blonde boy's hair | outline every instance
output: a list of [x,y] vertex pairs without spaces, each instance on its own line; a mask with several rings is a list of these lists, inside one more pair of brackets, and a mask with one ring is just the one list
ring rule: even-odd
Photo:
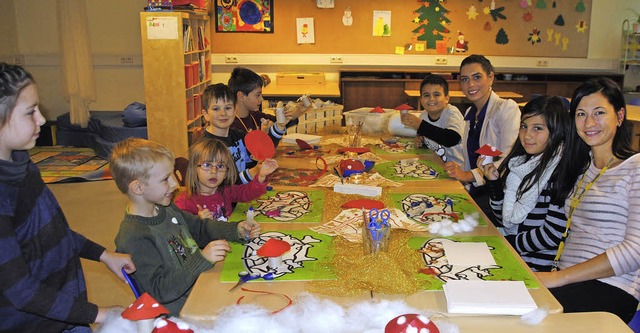
[[138,138],[129,138],[116,144],[110,156],[109,165],[115,182],[119,190],[123,193],[127,194],[129,189],[129,185],[132,181],[137,180],[145,183],[149,178],[149,171],[156,163],[163,160],[167,160],[174,164],[174,156],[172,152],[164,146],[155,142]]
[[213,162],[227,165],[228,169],[222,182],[221,187],[233,185],[236,181],[237,177],[237,171],[234,160],[227,146],[221,141],[217,139],[211,139],[207,138],[199,141],[192,145],[189,149],[189,163],[187,168],[185,184],[187,189],[187,196],[199,195],[199,183],[197,173],[198,164],[205,162]]

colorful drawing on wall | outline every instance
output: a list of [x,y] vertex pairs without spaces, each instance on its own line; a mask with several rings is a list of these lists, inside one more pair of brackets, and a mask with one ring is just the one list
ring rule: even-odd
[[314,20],[311,16],[311,18],[296,18],[297,40],[297,44],[311,44],[315,43],[315,37]]
[[[395,207],[399,209],[410,219],[422,224],[429,224],[446,219],[453,221],[462,219],[471,214],[477,214],[479,211],[468,196],[464,194],[447,194],[417,193],[391,193],[390,196]],[[485,218],[478,218],[479,225],[486,225]]]
[[411,32],[420,35],[416,38],[420,41],[425,41],[428,49],[436,49],[437,41],[440,41],[444,39],[443,33],[445,34],[451,31],[445,26],[451,22],[450,19],[446,17],[446,14],[450,12],[443,6],[441,1],[437,0],[423,0],[420,7],[413,12],[418,15],[414,18],[413,22],[419,25]]
[[[262,275],[272,272],[277,280],[297,281],[334,279],[335,275],[325,263],[332,261],[333,252],[331,236],[319,234],[309,230],[292,230],[285,233],[272,231],[264,233],[245,244],[231,243],[231,251],[224,260],[224,264],[220,275],[222,282],[238,282],[238,272],[245,271]],[[287,242],[291,245],[291,249],[282,256],[282,263],[276,267],[270,267],[268,258],[257,255],[257,250],[271,238]]]
[[451,179],[444,172],[443,168],[430,161],[398,161],[396,162],[391,162],[376,164],[374,169],[384,177],[394,181],[409,181],[424,180],[447,179]]
[[273,0],[239,0],[235,1],[225,0],[215,0],[216,32],[244,32],[267,33],[273,33]]
[[391,36],[391,11],[373,11],[373,36],[384,37]]
[[255,217],[256,221],[261,223],[268,222],[321,222],[324,202],[324,196],[322,191],[314,190],[305,192],[299,191],[287,191],[269,192],[257,199],[250,202],[238,203],[233,212],[230,218],[231,221],[245,220],[247,210],[252,206],[256,214]]
[[[426,267],[420,271],[430,280],[432,289],[441,289],[445,282],[451,280],[464,280],[523,281],[528,288],[538,288],[539,286],[534,277],[518,260],[515,255],[501,239],[499,236],[471,236],[469,237],[434,238],[429,239],[420,237],[409,239],[409,246],[419,251],[422,255]],[[442,242],[484,242],[489,246],[491,253],[497,265],[485,266],[459,266],[449,265]]]

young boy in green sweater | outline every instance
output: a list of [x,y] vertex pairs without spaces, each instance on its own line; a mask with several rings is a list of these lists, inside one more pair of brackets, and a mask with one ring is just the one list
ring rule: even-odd
[[210,219],[201,219],[176,207],[172,202],[172,195],[178,184],[173,175],[174,165],[174,156],[166,147],[151,141],[135,138],[130,138],[119,143],[114,147],[110,159],[110,168],[117,186],[129,199],[124,218],[115,240],[117,249],[121,252],[130,254],[137,270],[134,276],[142,290],[147,292],[170,311],[171,315],[178,316],[196,280],[201,273],[210,269],[218,262],[223,261],[230,249],[228,241],[241,242],[242,235],[259,236],[260,226],[255,223],[240,222],[236,223],[214,221]]

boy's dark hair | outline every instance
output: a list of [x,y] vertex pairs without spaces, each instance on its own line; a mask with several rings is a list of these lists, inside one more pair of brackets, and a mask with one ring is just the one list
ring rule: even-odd
[[[516,200],[519,200],[524,193],[530,189],[537,183],[550,162],[556,154],[563,154],[561,159],[565,158],[564,154],[569,148],[566,141],[570,132],[572,125],[565,103],[561,97],[553,96],[538,96],[529,101],[522,109],[521,114],[521,123],[525,120],[535,116],[542,115],[545,121],[549,134],[546,148],[543,152],[539,163],[535,170],[524,177],[516,193]],[[575,182],[575,180],[557,177],[563,167],[562,162],[560,162],[553,172],[550,179],[552,192],[558,194],[555,199],[557,204],[563,204]],[[498,169],[504,181],[510,172],[509,163],[511,159],[521,156],[526,156],[527,161],[535,156],[528,155],[519,138],[515,142],[510,153],[506,157]]]
[[444,91],[445,96],[448,96],[449,92],[449,88],[448,83],[445,79],[438,75],[430,74],[428,74],[422,81],[420,85],[420,92],[422,95],[422,89],[425,85],[429,84],[434,85],[438,85],[442,87]]
[[495,69],[492,65],[491,63],[485,56],[476,54],[472,54],[467,57],[462,61],[460,65],[460,69],[466,65],[476,63],[480,64],[486,74],[489,75],[492,71],[495,75]]
[[228,86],[223,83],[218,83],[210,85],[204,90],[202,98],[202,106],[205,111],[208,111],[211,104],[213,104],[216,100],[221,99],[229,101],[233,104],[235,104],[235,94],[230,90]]
[[262,77],[253,71],[249,69],[242,67],[236,67],[232,72],[230,77],[228,81],[228,85],[235,98],[240,91],[247,95],[255,89],[263,86],[263,81]]
[[15,107],[18,96],[23,89],[31,84],[35,83],[33,76],[20,66],[0,62],[0,128],[4,126],[5,122],[10,118],[11,113]]

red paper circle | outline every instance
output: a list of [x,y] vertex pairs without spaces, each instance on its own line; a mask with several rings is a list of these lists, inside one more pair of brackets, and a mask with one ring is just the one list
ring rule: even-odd
[[245,135],[244,141],[248,151],[252,155],[254,159],[259,161],[273,157],[275,153],[275,147],[270,137],[264,132],[260,130],[252,130]]

